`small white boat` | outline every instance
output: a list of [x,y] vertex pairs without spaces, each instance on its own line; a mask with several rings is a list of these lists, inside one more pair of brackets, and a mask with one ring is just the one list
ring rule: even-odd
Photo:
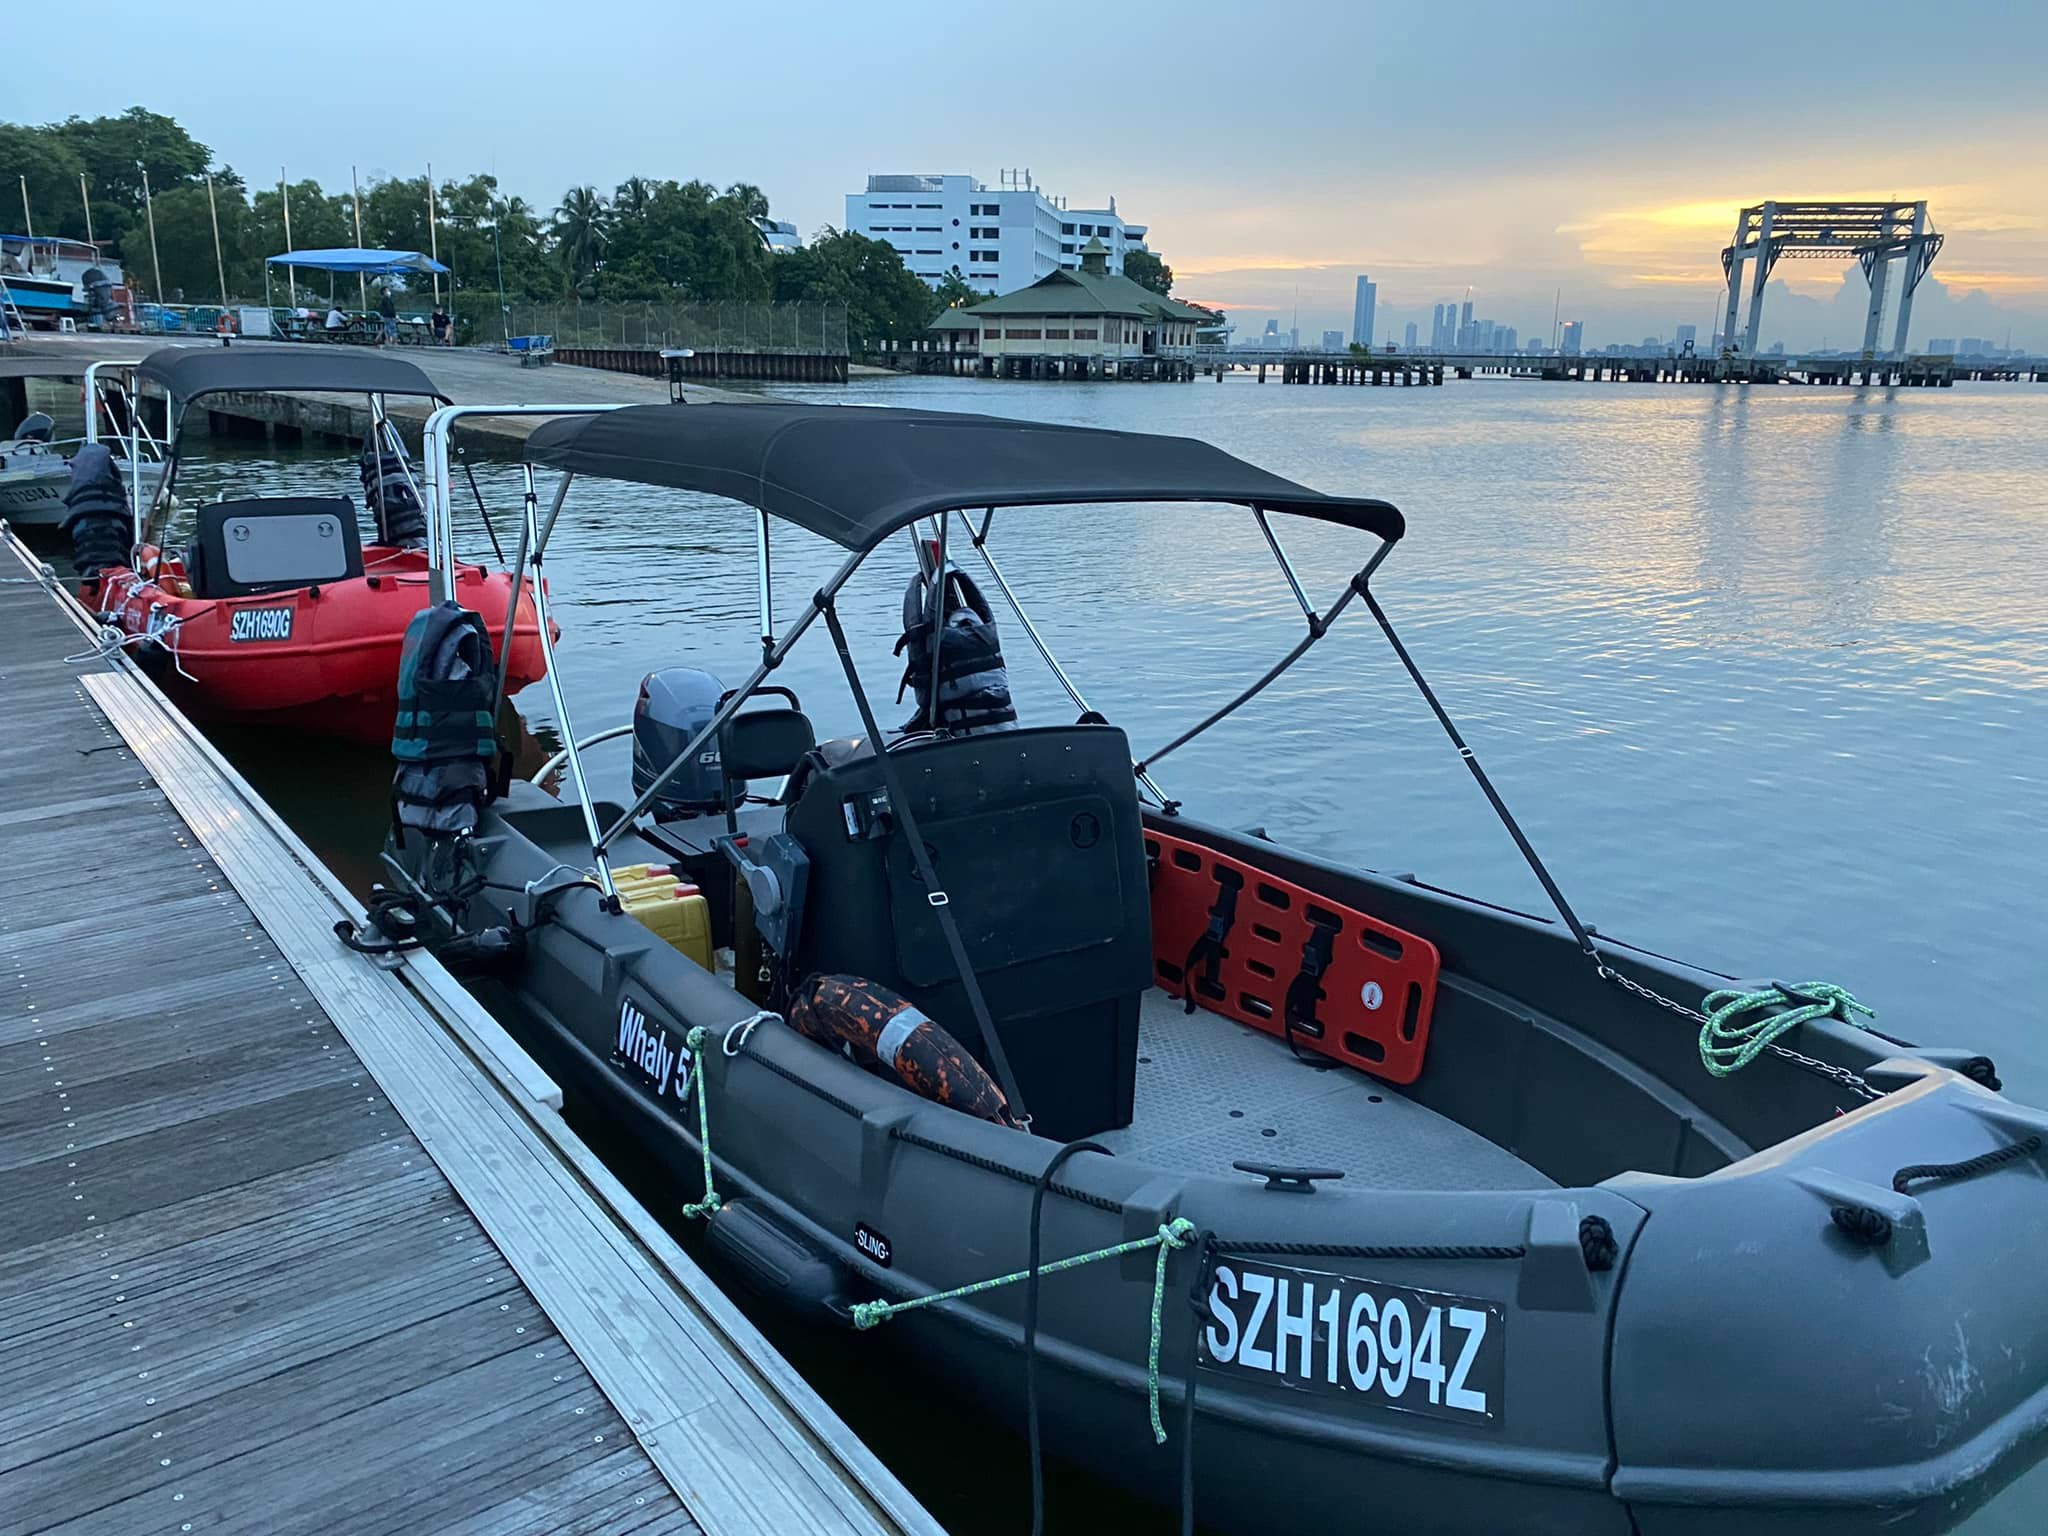
[[[57,528],[67,512],[63,498],[70,481],[70,457],[84,441],[98,440],[107,443],[125,480],[131,477],[126,436],[110,428],[109,408],[95,376],[99,367],[61,358],[27,357],[0,359],[0,379],[83,380],[99,421],[90,422],[83,437],[57,438],[49,416],[33,409],[20,421],[0,418],[0,483],[0,519],[17,528]],[[140,456],[144,505],[152,500],[165,467],[153,438],[140,438]]]

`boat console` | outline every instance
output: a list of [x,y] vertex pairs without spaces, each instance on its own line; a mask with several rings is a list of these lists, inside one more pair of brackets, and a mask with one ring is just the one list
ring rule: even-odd
[[286,590],[362,577],[364,570],[355,506],[347,496],[296,496],[231,499],[200,505],[195,534],[186,559],[187,579],[196,598],[229,598]]

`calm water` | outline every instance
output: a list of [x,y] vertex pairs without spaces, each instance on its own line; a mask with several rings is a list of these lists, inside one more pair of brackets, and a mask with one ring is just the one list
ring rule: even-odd
[[[1196,436],[1325,491],[1386,497],[1407,512],[1411,534],[1374,580],[1383,603],[1583,916],[1607,932],[1740,975],[1838,979],[1873,1004],[1888,1031],[1991,1051],[2018,1097],[2048,1101],[2042,878],[2048,863],[2048,388],[1972,385],[1945,391],[1739,390],[1471,382],[1427,390],[1222,385],[1036,385],[884,378],[810,398],[957,409]],[[1540,912],[1542,895],[1364,614],[1355,608],[1301,664],[1239,716],[1164,762],[1157,777],[1197,812]],[[1175,508],[1003,514],[993,544],[1014,586],[1088,698],[1148,751],[1260,671],[1299,635],[1300,618],[1255,529],[1241,512]],[[589,481],[573,492],[551,552],[565,679],[583,732],[624,720],[644,670],[685,662],[740,681],[756,655],[752,518],[731,505]],[[322,758],[365,792],[305,796],[273,746],[243,747],[251,768],[345,870],[366,875],[380,832],[383,761]],[[842,604],[878,708],[895,695],[897,606],[911,564],[907,546],[875,559]],[[1365,538],[1303,524],[1280,529],[1311,593],[1327,603],[1368,552]],[[824,735],[858,728],[836,661],[820,632],[784,668]],[[777,532],[777,600],[791,613],[838,557],[817,541]],[[1006,648],[1026,718],[1069,719],[1072,711],[1013,623]],[[846,1412],[877,1433],[907,1405],[873,1402],[838,1356],[820,1359],[822,1375]],[[1976,1533],[2038,1531],[2048,1478],[2038,1474],[1970,1528]],[[287,465],[238,457],[193,473],[306,477],[314,454]],[[975,1506],[944,1478],[928,1491],[946,1518],[973,1528]],[[602,781],[623,787],[626,753],[616,744],[593,753]],[[531,722],[552,729],[543,688],[520,699]],[[509,470],[480,475],[508,508]],[[486,548],[472,516],[465,547]]]

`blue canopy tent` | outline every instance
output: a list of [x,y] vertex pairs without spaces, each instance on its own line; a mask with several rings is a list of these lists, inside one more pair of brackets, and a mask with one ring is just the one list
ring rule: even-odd
[[270,304],[269,269],[281,265],[288,269],[293,300],[296,304],[296,268],[302,266],[331,273],[353,273],[360,278],[418,273],[447,274],[451,269],[423,252],[354,248],[322,248],[290,251],[269,257],[266,262],[266,306]]

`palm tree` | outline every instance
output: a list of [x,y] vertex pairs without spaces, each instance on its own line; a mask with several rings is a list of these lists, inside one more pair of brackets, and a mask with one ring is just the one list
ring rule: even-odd
[[619,185],[612,200],[615,216],[627,220],[636,220],[647,214],[655,196],[655,184],[643,177],[634,176]]
[[610,216],[607,202],[592,185],[569,188],[555,214],[551,230],[568,287],[573,290],[596,271]]

